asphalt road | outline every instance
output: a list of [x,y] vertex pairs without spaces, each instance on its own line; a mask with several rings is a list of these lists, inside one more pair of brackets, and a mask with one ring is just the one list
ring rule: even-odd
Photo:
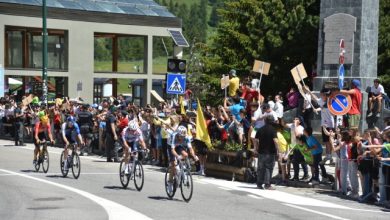
[[277,187],[275,191],[256,190],[255,185],[215,179],[206,177],[194,176],[194,194],[192,200],[188,203],[184,202],[179,191],[172,201],[167,198],[164,188],[164,169],[148,165],[144,166],[145,174],[145,184],[141,192],[136,191],[132,181],[127,189],[122,188],[118,175],[119,163],[106,163],[103,158],[91,156],[81,158],[81,174],[79,179],[74,179],[70,173],[67,178],[63,178],[60,172],[59,160],[62,149],[49,147],[50,165],[49,173],[35,172],[32,163],[33,145],[29,144],[25,147],[14,147],[12,141],[0,140],[0,219],[86,219],[100,220],[105,219],[250,219],[390,219],[390,211],[376,206],[363,204],[340,198],[334,193],[317,189],[309,189],[286,187]]

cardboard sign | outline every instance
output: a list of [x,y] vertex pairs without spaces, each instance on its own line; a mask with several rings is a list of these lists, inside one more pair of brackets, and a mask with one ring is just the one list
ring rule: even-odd
[[302,63],[301,63],[295,67],[292,70],[291,68],[291,73],[293,77],[296,84],[301,83],[299,82],[308,76],[306,71]]
[[154,97],[160,102],[165,102],[165,101],[155,90],[151,90],[151,93],[153,96]]
[[227,75],[223,75],[221,79],[221,89],[224,89],[229,86],[229,76]]
[[269,73],[270,68],[271,64],[263,61],[255,60],[253,67],[253,72],[262,73],[260,74],[268,75]]
[[33,100],[33,96],[31,93],[30,95],[23,99],[22,102],[24,106],[25,106],[29,105],[32,101]]
[[69,104],[67,103],[63,103],[61,108],[62,110],[66,110],[69,109]]

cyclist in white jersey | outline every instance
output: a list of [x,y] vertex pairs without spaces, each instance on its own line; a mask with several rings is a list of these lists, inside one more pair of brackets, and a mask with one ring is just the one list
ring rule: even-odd
[[121,134],[123,142],[124,151],[125,157],[124,155],[125,167],[125,174],[128,174],[129,170],[128,169],[129,157],[131,152],[133,151],[137,151],[138,149],[138,144],[143,148],[141,149],[146,149],[146,148],[142,132],[139,127],[136,121],[133,120],[129,122],[127,127],[125,127]]
[[191,144],[191,138],[188,134],[187,129],[183,126],[179,126],[176,131],[176,132],[172,134],[171,139],[170,149],[168,149],[168,153],[170,162],[169,168],[169,175],[168,188],[172,193],[173,189],[173,176],[176,175],[177,169],[176,171],[177,160],[179,160],[184,159],[188,157],[188,153],[185,151],[188,150],[192,157],[197,161],[199,160],[198,156],[196,156]]

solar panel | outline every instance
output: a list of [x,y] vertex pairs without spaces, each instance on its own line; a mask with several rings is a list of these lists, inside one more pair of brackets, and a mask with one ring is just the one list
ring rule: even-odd
[[185,47],[189,47],[189,45],[187,41],[183,35],[180,31],[170,30],[167,31],[170,33],[170,34],[172,38],[177,46]]

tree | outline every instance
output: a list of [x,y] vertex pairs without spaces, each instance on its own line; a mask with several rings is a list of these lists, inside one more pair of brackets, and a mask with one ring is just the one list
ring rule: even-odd
[[380,8],[379,25],[378,48],[378,74],[381,78],[381,82],[384,86],[386,91],[390,91],[390,40],[389,36],[390,30],[390,14],[388,13],[390,10],[390,0],[380,0]]
[[320,0],[292,0],[288,1],[278,0],[230,0],[225,3],[224,7],[218,10],[220,21],[217,31],[216,37],[210,51],[215,58],[209,59],[208,63],[210,67],[209,71],[221,74],[220,70],[226,72],[231,68],[237,69],[239,74],[244,75],[249,73],[252,68],[255,59],[271,62],[272,66],[269,76],[265,78],[262,84],[262,90],[271,91],[286,89],[293,81],[290,73],[290,69],[301,62],[303,62],[307,68],[316,62]]
[[218,6],[217,5],[213,5],[210,16],[209,23],[208,21],[209,26],[214,27],[216,27],[218,23],[218,17],[217,10]]

